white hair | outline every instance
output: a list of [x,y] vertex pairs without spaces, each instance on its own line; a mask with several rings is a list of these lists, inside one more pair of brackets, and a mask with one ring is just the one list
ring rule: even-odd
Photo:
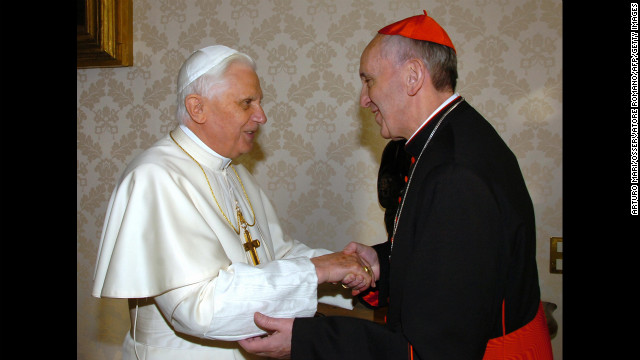
[[186,97],[190,94],[195,94],[200,95],[206,98],[211,98],[212,94],[212,85],[216,83],[224,80],[224,76],[226,71],[231,64],[235,62],[240,62],[250,66],[255,72],[257,68],[255,61],[249,56],[243,53],[238,52],[238,53],[233,54],[223,60],[217,65],[193,81],[177,94],[177,103],[176,116],[177,120],[180,124],[184,124],[189,119],[189,115],[186,109],[185,102]]

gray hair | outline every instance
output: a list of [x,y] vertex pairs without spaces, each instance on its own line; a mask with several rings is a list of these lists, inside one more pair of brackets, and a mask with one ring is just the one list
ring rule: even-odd
[[395,60],[397,66],[412,58],[417,58],[423,61],[431,75],[432,83],[436,90],[441,91],[449,89],[454,92],[456,88],[458,75],[457,70],[457,57],[455,51],[447,46],[427,41],[417,40],[398,35],[384,36],[380,40],[383,45],[383,54],[386,58]]

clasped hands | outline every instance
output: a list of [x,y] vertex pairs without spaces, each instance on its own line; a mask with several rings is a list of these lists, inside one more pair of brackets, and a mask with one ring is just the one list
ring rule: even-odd
[[[380,277],[380,267],[376,252],[372,247],[351,241],[342,251],[317,257],[311,259],[315,266],[318,277],[318,284],[326,282],[334,283],[341,282],[343,286],[351,289],[354,296],[371,287],[375,287],[375,281]],[[267,331],[268,336],[249,338],[237,342],[248,352],[262,356],[280,359],[286,359],[290,358],[292,331],[294,318],[273,318],[257,312],[254,315],[254,321],[257,326]]]
[[351,242],[343,251],[315,257],[310,259],[315,266],[319,284],[327,282],[334,284],[340,282],[344,288],[351,288],[353,297],[370,287],[375,287],[376,278],[375,273],[379,273],[379,264],[374,250],[372,255],[368,253],[365,256],[357,251],[359,245],[363,245]]

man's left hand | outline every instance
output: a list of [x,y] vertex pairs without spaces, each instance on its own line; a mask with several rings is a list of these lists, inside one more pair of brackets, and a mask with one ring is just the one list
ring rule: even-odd
[[292,331],[294,318],[273,318],[257,312],[254,315],[254,321],[257,326],[267,331],[269,335],[262,337],[249,338],[237,342],[247,351],[254,354],[279,359],[290,359]]

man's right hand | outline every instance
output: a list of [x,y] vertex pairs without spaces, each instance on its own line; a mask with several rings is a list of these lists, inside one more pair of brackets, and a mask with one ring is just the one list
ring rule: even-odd
[[[343,253],[348,254],[356,254],[364,261],[369,264],[372,271],[374,275],[374,281],[380,279],[380,266],[378,257],[375,249],[370,246],[355,242],[350,242],[342,251]],[[375,287],[375,283],[374,285],[371,287]]]
[[357,295],[371,286],[375,288],[375,279],[373,279],[373,272],[368,272],[366,268],[371,269],[371,265],[365,260],[355,253],[346,253],[343,251],[311,258],[311,260],[315,266],[319,284],[326,282],[335,283],[340,282],[345,286],[352,289],[352,295]]

